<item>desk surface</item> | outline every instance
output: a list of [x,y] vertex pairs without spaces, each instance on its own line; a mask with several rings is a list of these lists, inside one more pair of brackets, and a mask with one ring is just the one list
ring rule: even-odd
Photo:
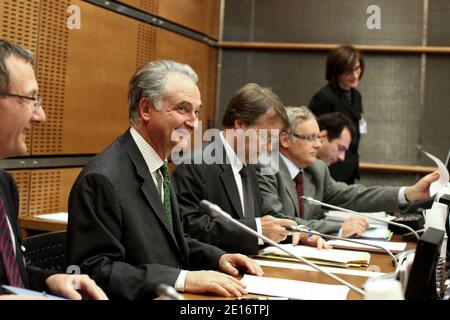
[[[274,267],[262,266],[266,276],[270,277],[304,281],[336,285],[340,285],[340,283],[317,271],[308,271]],[[370,267],[359,268],[355,268],[355,270],[367,271],[368,270],[374,270],[376,266],[380,272],[386,273],[393,272],[395,269],[390,257],[386,254],[382,253],[371,253]],[[359,276],[338,274],[339,277],[360,288],[366,282],[368,278],[363,276]],[[184,294],[185,299],[190,300],[235,300],[235,298],[224,298],[211,295],[189,294]],[[351,290],[350,290],[347,299],[350,300],[359,300],[363,298]],[[415,247],[415,242],[409,242],[406,249],[408,250]],[[394,236],[392,241],[401,241],[401,236]],[[256,295],[247,295],[250,296],[258,296]]]

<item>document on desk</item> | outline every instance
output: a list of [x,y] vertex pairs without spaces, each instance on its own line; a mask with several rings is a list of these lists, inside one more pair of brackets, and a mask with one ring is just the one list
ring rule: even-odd
[[330,285],[293,280],[254,276],[245,274],[241,281],[248,286],[246,289],[249,293],[289,298],[307,300],[346,300],[349,291],[348,287],[341,285]]
[[[370,261],[370,254],[367,252],[363,252],[331,249],[327,250],[324,249],[320,250],[316,248],[302,245],[294,246],[291,244],[282,244],[281,246],[285,249],[297,255],[310,260],[314,260],[314,262],[325,262],[326,265],[329,261],[331,265],[347,267],[349,263],[356,266],[367,266]],[[270,246],[262,250],[262,255],[271,257],[275,256],[279,256],[282,258],[291,258],[288,254],[276,247]]]
[[[377,248],[367,245],[352,243],[346,241],[340,240],[331,240],[327,242],[334,248],[340,248],[354,250],[362,250],[374,252],[384,252]],[[382,241],[368,240],[364,240],[354,239],[364,243],[377,245],[382,247],[394,253],[404,252],[406,248],[406,242],[394,242]]]
[[35,214],[34,217],[40,219],[58,222],[63,222],[67,223],[68,221],[68,213],[66,212],[60,212],[58,213],[40,214]]

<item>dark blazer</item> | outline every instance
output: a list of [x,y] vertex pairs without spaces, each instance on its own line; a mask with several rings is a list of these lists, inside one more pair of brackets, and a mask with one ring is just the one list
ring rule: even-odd
[[104,290],[110,298],[140,299],[155,297],[155,287],[163,283],[173,287],[181,270],[218,269],[218,260],[225,252],[213,246],[205,244],[185,236],[175,194],[172,188],[171,195],[173,225],[170,224],[155,184],[142,155],[128,130],[125,134],[116,139],[111,146],[99,154],[83,169],[72,188],[69,199],[69,212],[67,254],[69,263],[79,265],[82,271],[90,275]]
[[[48,270],[44,270],[34,267],[25,264],[22,252],[22,242],[20,238],[20,228],[18,224],[18,214],[19,202],[17,186],[13,178],[7,171],[0,169],[0,193],[4,200],[5,209],[10,223],[15,241],[16,253],[16,257],[19,267],[19,271],[21,275],[24,287],[39,291],[45,290],[45,280],[51,275],[55,273],[55,272]],[[8,284],[2,260],[0,257],[0,284]]]
[[[328,167],[322,160],[316,160],[312,165],[304,169],[304,195],[326,203],[358,211],[367,212],[383,211],[392,212],[399,211],[398,198],[399,187],[365,187],[359,184],[349,185],[341,182],[337,182],[330,176]],[[280,158],[280,171],[273,175],[258,175],[259,179],[260,187],[263,198],[262,210],[264,214],[271,214],[280,218],[293,218],[299,224],[304,224],[322,233],[328,233],[338,231],[341,226],[336,223],[323,220],[325,217],[325,212],[321,207],[308,203],[304,203],[304,211],[305,215],[303,219],[298,217],[298,200],[295,188],[295,184],[289,173],[288,169],[283,160]]]
[[360,178],[359,171],[359,159],[358,150],[360,138],[359,122],[363,111],[361,93],[355,89],[351,89],[352,105],[349,102],[345,96],[343,90],[339,88],[335,88],[329,84],[319,90],[313,97],[309,104],[309,107],[313,113],[317,116],[327,113],[338,112],[348,117],[354,125],[357,134],[352,136],[352,141],[344,161],[336,163],[330,166],[330,172],[332,177],[337,181],[341,181],[350,184],[354,183],[354,180]]
[[[205,199],[217,205],[234,218],[256,231],[256,222],[254,218],[243,217],[242,206],[232,168],[227,159],[224,147],[220,138],[218,136],[214,142],[210,142],[197,149],[193,153],[186,156],[184,163],[177,166],[173,174],[172,179],[176,189],[180,210],[183,216],[185,230],[192,236],[204,242],[215,245],[227,251],[248,254],[258,254],[258,239],[248,234],[230,223],[219,218],[214,219],[201,212],[199,208],[199,202]],[[261,198],[259,191],[255,167],[250,164],[250,177],[252,182],[256,217],[259,217]],[[208,150],[213,150],[212,156],[214,160],[212,164],[205,163],[201,157],[204,150],[209,154]],[[196,164],[191,164],[194,158]]]

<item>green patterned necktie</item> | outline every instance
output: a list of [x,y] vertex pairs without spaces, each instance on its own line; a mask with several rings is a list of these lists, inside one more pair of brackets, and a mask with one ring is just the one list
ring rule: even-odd
[[166,162],[164,162],[163,166],[160,167],[160,170],[163,177],[163,182],[164,198],[163,205],[169,220],[170,224],[172,224],[172,215],[171,211],[170,194],[170,180],[168,166]]

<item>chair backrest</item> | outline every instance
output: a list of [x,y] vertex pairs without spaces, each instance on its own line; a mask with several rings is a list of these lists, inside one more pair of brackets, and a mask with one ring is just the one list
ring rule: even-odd
[[25,248],[24,256],[27,264],[45,269],[66,272],[65,251],[66,231],[58,231],[56,232],[51,232],[29,237],[23,241],[23,245]]

